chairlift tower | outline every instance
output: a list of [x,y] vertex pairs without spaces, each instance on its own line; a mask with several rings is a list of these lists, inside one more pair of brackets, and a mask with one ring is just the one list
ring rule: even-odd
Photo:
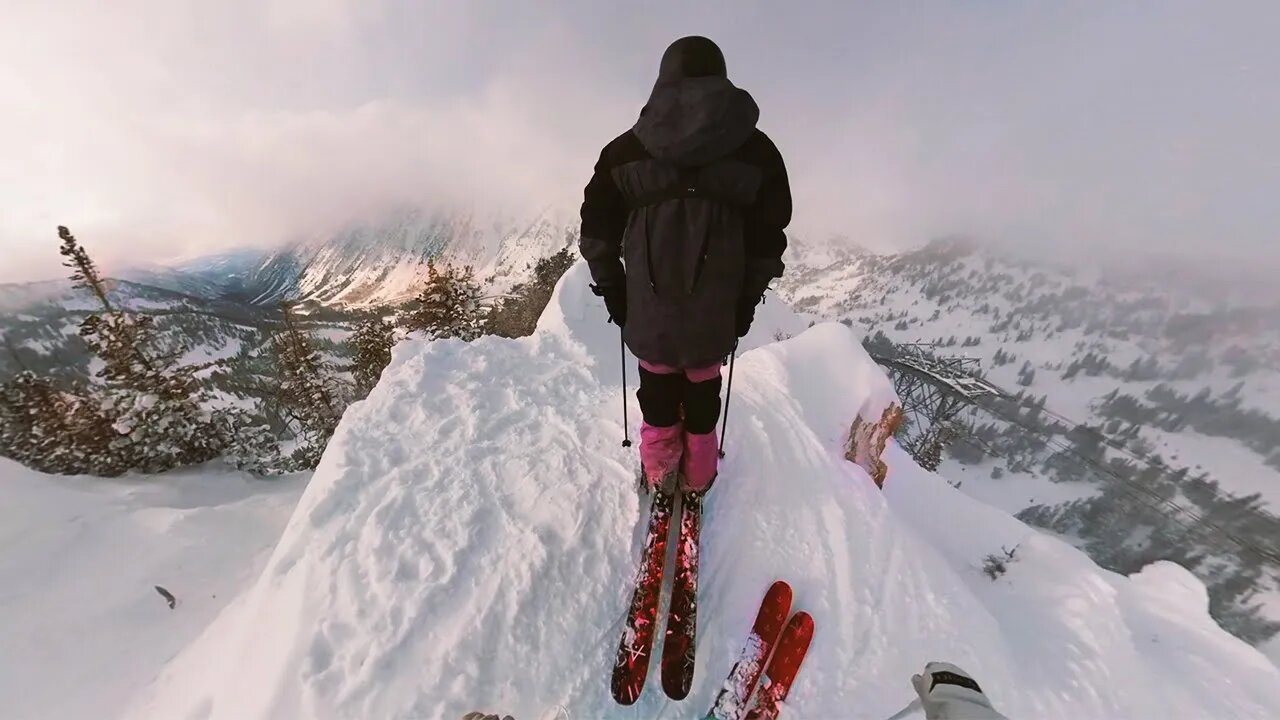
[[977,358],[937,356],[931,352],[932,344],[905,344],[896,346],[896,352],[891,355],[872,356],[874,360],[888,371],[904,410],[904,421],[897,434],[897,441],[926,469],[936,469],[942,450],[950,441],[953,422],[960,412],[984,396],[1003,396],[1002,390],[982,379],[980,362]]

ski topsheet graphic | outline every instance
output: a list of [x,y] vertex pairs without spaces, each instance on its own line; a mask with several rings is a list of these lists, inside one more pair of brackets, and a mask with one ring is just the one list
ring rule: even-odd
[[631,705],[639,698],[647,677],[663,580],[667,543],[675,496],[671,493],[655,490],[653,497],[646,537],[635,579],[635,585],[626,623],[619,647],[612,676],[611,689],[615,701],[623,705]]
[[695,666],[698,560],[702,507],[702,493],[686,491],[681,494],[680,523],[673,573],[670,606],[665,632],[662,661],[662,680],[664,691],[673,700],[684,700],[691,688]]
[[770,587],[763,600],[746,642],[707,716],[707,720],[738,720],[744,716],[748,706],[748,702],[765,668],[770,655],[783,630],[790,612],[793,594],[790,586],[785,581],[777,581]]
[[[771,720],[777,717],[808,649],[814,629],[812,617],[808,613],[799,612],[788,621],[793,597],[792,587],[782,581],[776,581],[764,597],[748,638],[705,720]],[[756,701],[750,703],[754,692]]]
[[757,693],[755,705],[747,715],[747,720],[775,720],[780,712],[780,705],[786,698],[810,644],[814,629],[813,619],[808,613],[800,612],[791,618],[779,639],[765,674],[765,678]]

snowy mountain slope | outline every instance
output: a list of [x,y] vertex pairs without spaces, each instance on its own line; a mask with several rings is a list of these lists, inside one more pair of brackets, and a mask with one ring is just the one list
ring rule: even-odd
[[394,214],[381,221],[356,225],[333,235],[295,243],[272,254],[243,280],[243,295],[254,303],[267,304],[289,299],[352,307],[400,303],[413,297],[421,288],[428,260],[438,258],[451,263],[474,266],[478,278],[491,281],[492,292],[501,292],[525,278],[536,260],[560,250],[576,238],[576,226],[551,212],[530,219],[484,218],[479,215],[412,210]]
[[173,263],[173,269],[222,284],[240,278],[254,270],[262,264],[267,255],[265,251],[253,248],[244,248],[210,255],[202,255]]
[[[259,573],[306,482],[302,477],[263,482],[222,470],[195,470],[123,481],[42,475],[0,458],[0,606],[0,716],[8,720],[118,718],[125,705]],[[171,611],[153,586],[163,585],[177,597],[178,605]]]
[[[79,335],[80,323],[90,314],[101,310],[100,304],[88,290],[72,288],[68,281],[49,281],[40,283],[0,285],[0,344],[6,348],[0,355],[0,378],[6,378],[23,368],[79,382],[90,376],[90,361],[87,348]],[[189,358],[210,360],[230,356],[245,347],[262,343],[261,331],[277,322],[277,311],[228,300],[193,296],[158,287],[122,280],[110,279],[108,295],[114,306],[153,316],[161,335],[174,347],[188,347]]]
[[[907,678],[929,658],[945,657],[969,666],[1011,718],[1273,717],[1280,713],[1280,669],[1209,621],[1199,583],[1176,568],[1160,564],[1131,579],[1101,571],[1077,551],[959,493],[891,449],[889,492],[879,492],[861,470],[843,459],[843,437],[858,410],[876,414],[893,398],[888,382],[846,327],[824,324],[779,344],[761,327],[738,363],[726,465],[708,504],[704,533],[698,669],[689,702],[669,703],[653,682],[635,708],[619,708],[609,699],[608,678],[638,548],[643,505],[632,490],[636,457],[619,447],[617,338],[579,265],[564,277],[534,337],[402,343],[374,393],[349,410],[257,585],[181,656],[126,717],[163,719],[352,718],[451,718],[478,707],[531,719],[560,704],[575,718],[688,718],[708,707],[750,625],[759,597],[773,578],[786,577],[797,589],[797,606],[813,613],[819,631],[790,703],[790,718],[886,717],[911,698]],[[1019,561],[995,584],[977,570],[983,556],[1020,542]]]
[[[1101,272],[1067,271],[1008,259],[967,241],[937,241],[919,250],[887,257],[845,248],[796,246],[778,291],[796,307],[824,319],[845,319],[870,333],[881,331],[893,341],[938,343],[937,352],[980,358],[988,378],[1002,387],[1045,397],[1047,407],[1077,422],[1116,425],[1109,433],[1132,429],[1150,453],[1176,457],[1178,464],[1205,470],[1226,489],[1242,494],[1258,491],[1273,504],[1280,504],[1280,306],[1239,304],[1226,288],[1218,298],[1177,286],[1138,283],[1130,277],[1121,283]],[[1234,432],[1210,428],[1192,416],[1195,408],[1166,406],[1191,420],[1174,432],[1162,432],[1157,423],[1100,411],[1099,402],[1112,390],[1142,398],[1161,385],[1191,398],[1208,388],[1213,399],[1272,417],[1272,426],[1242,415]],[[1078,368],[1092,357],[1105,361],[1105,366]]]
[[118,279],[127,281],[138,285],[147,286],[205,300],[214,300],[226,295],[226,287],[223,280],[200,274],[189,273],[179,269],[158,265],[135,265],[115,274]]
[[[1162,283],[1132,268],[1065,269],[1014,259],[971,242],[952,239],[899,255],[878,255],[844,246],[795,245],[779,292],[821,319],[840,319],[867,332],[882,353],[886,341],[931,343],[936,354],[975,357],[991,382],[1026,396],[1017,403],[985,402],[960,418],[964,426],[943,457],[940,471],[967,494],[1067,537],[1113,571],[1134,572],[1154,559],[1178,559],[1209,584],[1215,615],[1235,633],[1280,655],[1280,563],[1267,558],[1279,553],[1280,447],[1280,308],[1272,307],[1275,292],[1212,283],[1214,272],[1204,277],[1170,272]],[[1174,513],[1167,500],[1187,510]],[[1208,528],[1200,518],[1216,518]]]

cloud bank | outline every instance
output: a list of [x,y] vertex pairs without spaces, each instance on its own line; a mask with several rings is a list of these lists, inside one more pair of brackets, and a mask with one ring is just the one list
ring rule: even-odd
[[1033,251],[1084,257],[1103,251],[1194,256],[1221,263],[1280,266],[1280,132],[1279,6],[1263,2],[1005,3],[818,3],[724,2],[690,7],[670,1],[628,6],[580,1],[549,3],[422,3],[405,0],[347,0],[36,2],[14,0],[0,34],[0,282],[58,274],[54,225],[67,224],[109,263],[150,261],[313,234],[408,203],[529,211],[548,204],[573,209],[601,145],[630,125],[647,96],[664,46],[680,34],[705,33],[723,45],[733,80],[757,96],[764,127],[784,151],[793,180],[797,232],[817,238],[837,233],[876,248],[902,247],[958,231]]

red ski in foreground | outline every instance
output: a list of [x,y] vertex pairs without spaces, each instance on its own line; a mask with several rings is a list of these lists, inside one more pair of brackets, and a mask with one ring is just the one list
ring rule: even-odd
[[785,581],[777,581],[770,588],[763,600],[747,641],[709,713],[703,720],[740,720],[747,710],[749,701],[790,613],[793,594],[790,586]]
[[776,649],[767,669],[765,682],[758,693],[755,705],[747,715],[747,720],[776,720],[780,712],[780,704],[785,700],[810,644],[814,629],[813,618],[807,613],[801,612],[793,616],[778,641]]

